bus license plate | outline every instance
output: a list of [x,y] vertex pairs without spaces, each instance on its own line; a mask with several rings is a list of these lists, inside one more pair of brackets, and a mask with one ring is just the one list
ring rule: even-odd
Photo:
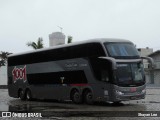
[[133,96],[129,98],[132,100],[137,99],[135,98],[137,97]]

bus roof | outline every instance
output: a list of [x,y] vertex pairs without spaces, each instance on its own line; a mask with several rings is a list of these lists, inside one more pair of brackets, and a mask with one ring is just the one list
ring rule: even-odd
[[131,41],[123,39],[108,38],[99,38],[95,39],[91,39],[77,42],[70,43],[68,44],[58,45],[51,47],[39,49],[29,51],[21,53],[12,54],[7,57],[10,57],[22,55],[33,53],[37,53],[38,52],[50,50],[54,49],[67,47],[72,46],[83,44],[90,43],[97,43],[112,42],[126,42],[133,43]]

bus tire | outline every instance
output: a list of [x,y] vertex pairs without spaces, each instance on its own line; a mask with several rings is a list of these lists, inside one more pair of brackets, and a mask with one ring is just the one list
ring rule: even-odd
[[112,105],[121,105],[121,101],[115,101],[117,102],[113,102]]
[[32,99],[32,95],[30,90],[27,90],[26,93],[26,99],[29,101],[33,100]]
[[25,100],[26,99],[24,91],[22,89],[20,90],[19,91],[19,97],[21,100]]
[[75,90],[71,92],[71,99],[74,103],[78,104],[82,103],[82,98],[80,93],[76,90]]
[[93,94],[90,90],[86,90],[88,91],[85,91],[84,96],[84,101],[86,104],[90,104],[90,105],[94,103],[93,98]]

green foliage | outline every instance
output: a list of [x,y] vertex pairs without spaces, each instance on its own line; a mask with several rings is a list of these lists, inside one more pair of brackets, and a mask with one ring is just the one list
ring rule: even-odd
[[72,43],[73,36],[72,38],[72,36],[68,36],[68,40],[67,43]]
[[28,41],[27,46],[34,48],[32,49],[39,49],[44,48],[43,41],[43,39],[39,37],[37,43],[35,42],[29,42]]
[[3,66],[5,66],[6,62],[7,61],[1,60],[0,61],[0,67]]
[[8,55],[12,54],[8,52],[1,51],[0,56],[0,67],[3,66],[7,65],[6,64]]

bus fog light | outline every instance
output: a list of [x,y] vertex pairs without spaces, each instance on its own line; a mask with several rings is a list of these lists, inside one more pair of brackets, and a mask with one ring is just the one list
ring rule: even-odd
[[124,93],[120,91],[117,91],[116,89],[116,94],[119,95],[124,95]]

